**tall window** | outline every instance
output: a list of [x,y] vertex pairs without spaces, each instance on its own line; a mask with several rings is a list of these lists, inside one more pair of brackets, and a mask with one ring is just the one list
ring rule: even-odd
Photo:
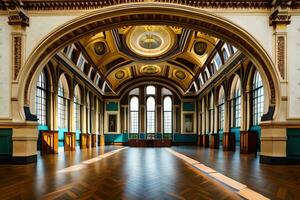
[[81,131],[81,125],[80,127],[81,119],[81,109],[80,94],[79,87],[77,86],[75,87],[74,98],[74,114],[75,130],[77,131]]
[[258,71],[256,71],[254,75],[252,89],[252,115],[252,123],[253,125],[257,125],[260,123],[262,114],[263,114],[264,98],[264,92],[262,80],[260,75]]
[[212,92],[210,96],[209,107],[209,111],[208,109],[209,113],[209,128],[210,132],[213,132],[213,127],[214,129],[213,125],[214,121],[214,107],[213,100],[213,96]]
[[228,58],[229,57],[227,52],[225,48],[222,50],[222,52],[224,60],[224,63]]
[[224,130],[224,123],[225,119],[224,121],[225,117],[224,115],[225,113],[225,97],[223,87],[220,91],[219,98],[218,113],[219,111],[219,130]]
[[65,97],[65,93],[61,79],[59,82],[58,89],[58,128],[67,128],[67,102]]
[[139,101],[138,97],[134,96],[133,96],[130,101],[130,129],[131,133],[138,133],[139,129]]
[[235,87],[233,93],[232,105],[233,107],[233,127],[240,127],[241,119],[241,92],[240,79],[238,79],[235,85]]
[[155,101],[154,97],[150,96],[147,99],[147,133],[155,133]]
[[39,124],[42,125],[46,125],[47,111],[47,90],[46,79],[44,71],[42,71],[38,78],[38,80],[36,90],[36,112]]
[[164,133],[172,133],[172,100],[170,96],[166,96],[164,99],[163,106],[163,121]]

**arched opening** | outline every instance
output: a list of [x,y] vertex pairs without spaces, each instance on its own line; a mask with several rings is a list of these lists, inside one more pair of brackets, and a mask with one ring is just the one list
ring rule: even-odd
[[[103,105],[101,109],[104,127],[101,131],[107,141],[118,141],[118,137],[108,134],[126,134],[133,131],[145,136],[144,139],[153,139],[168,132],[173,132],[173,141],[197,141],[197,132],[216,134],[222,130],[228,133],[239,126],[251,122],[241,122],[242,118],[239,110],[242,105],[236,89],[236,96],[230,96],[228,89],[230,83],[224,82],[224,96],[231,98],[234,105],[226,105],[227,98],[224,104],[224,120],[219,111],[223,109],[222,103],[217,98],[219,94],[212,90],[208,91],[202,91],[210,84],[218,86],[220,82],[214,79],[218,74],[227,74],[232,60],[245,59],[253,64],[261,75],[261,80],[264,87],[264,120],[271,120],[275,118],[279,105],[280,90],[277,72],[267,53],[257,41],[247,32],[235,24],[218,16],[196,9],[187,9],[179,5],[166,4],[162,7],[157,7],[155,2],[150,4],[137,4],[114,6],[91,12],[70,21],[48,35],[28,58],[24,67],[20,72],[18,90],[20,114],[20,119],[29,120],[32,113],[32,101],[30,97],[37,76],[50,59],[60,57],[57,63],[68,60],[69,67],[70,75],[68,74],[69,88],[63,88],[59,82],[59,101],[66,99],[67,105],[72,105],[73,95],[63,96],[64,90],[75,92],[74,85],[77,74],[84,78],[85,87],[82,91],[82,120],[77,113],[80,107],[74,97],[74,120],[82,122],[81,132],[92,133],[98,129],[94,114],[97,113],[97,98],[101,99]],[[128,117],[132,106],[128,105],[132,100],[124,96],[131,89],[147,84],[150,87],[141,89],[138,98],[139,107],[138,114],[138,120]],[[164,103],[165,99],[157,85],[164,86],[170,90],[177,98],[171,99],[172,110],[165,111]],[[172,44],[181,41],[188,36],[193,36],[194,40],[190,42],[188,54],[178,56],[183,48]],[[71,116],[63,116],[62,108],[69,109],[59,104],[57,112],[62,116],[57,119],[59,129],[71,130],[70,124],[63,124],[61,118]],[[203,100],[200,118],[203,122],[198,121],[198,108],[196,99],[208,95],[207,99]],[[135,30],[143,30],[140,39],[138,43],[128,42],[132,36],[136,34]],[[119,51],[121,56],[111,55],[105,50],[113,45]],[[156,57],[152,57],[152,50],[160,46],[162,54]],[[82,48],[78,42],[86,45],[86,52],[93,52],[93,57],[81,52]],[[171,41],[172,45],[162,46],[162,40]],[[110,44],[104,38],[111,36],[110,41],[115,41],[115,44]],[[138,130],[133,128],[132,121],[138,122]],[[149,38],[143,32],[157,33]],[[126,137],[121,137],[120,142],[127,141]],[[217,45],[211,41],[220,41]],[[147,55],[140,50],[147,50]],[[163,38],[168,34],[171,38]],[[230,122],[226,124],[227,117]],[[169,124],[167,129],[164,124]],[[94,46],[88,46],[91,42]],[[218,39],[212,40],[213,36]],[[241,79],[240,83],[246,81]],[[98,59],[99,63],[94,64]]]

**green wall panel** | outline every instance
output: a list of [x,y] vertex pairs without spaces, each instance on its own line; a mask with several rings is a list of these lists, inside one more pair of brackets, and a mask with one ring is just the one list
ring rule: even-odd
[[106,105],[106,110],[109,111],[118,111],[118,103],[116,102],[108,102]]
[[0,129],[0,156],[3,155],[7,156],[11,156],[12,154],[12,129]]
[[184,142],[189,143],[196,143],[197,141],[197,134],[185,134],[175,133],[174,136],[174,142],[179,142],[179,143],[181,142],[186,143]]
[[184,102],[183,105],[183,111],[195,111],[195,104],[192,102]]
[[105,142],[111,143],[118,142],[116,143],[123,142],[128,142],[128,134],[126,133],[122,133],[120,134],[104,134],[105,138]]
[[236,142],[239,142],[240,140],[240,128],[232,128],[231,127],[230,132],[235,134],[235,138]]
[[300,129],[287,129],[287,138],[288,136],[287,145],[287,156],[300,156]]

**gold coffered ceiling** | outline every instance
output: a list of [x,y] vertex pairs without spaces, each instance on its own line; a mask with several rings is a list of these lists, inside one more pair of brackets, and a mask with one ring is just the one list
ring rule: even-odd
[[155,77],[155,80],[163,79],[167,79],[176,86],[184,93],[188,92],[196,77],[195,77],[204,67],[204,63],[219,41],[219,39],[212,37],[208,35],[179,27],[167,26],[148,25],[146,26],[128,26],[115,29],[88,36],[78,41],[82,45],[101,74],[103,74],[107,83],[114,92],[118,93],[125,84],[136,78],[151,77]]

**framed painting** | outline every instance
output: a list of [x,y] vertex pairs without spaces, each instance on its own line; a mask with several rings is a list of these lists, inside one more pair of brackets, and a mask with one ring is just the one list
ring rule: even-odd
[[194,131],[194,123],[193,125],[194,114],[188,113],[190,114],[184,114],[184,124],[183,129],[184,127],[184,132],[189,133],[193,133]]
[[108,132],[117,132],[117,114],[109,114],[108,117]]

